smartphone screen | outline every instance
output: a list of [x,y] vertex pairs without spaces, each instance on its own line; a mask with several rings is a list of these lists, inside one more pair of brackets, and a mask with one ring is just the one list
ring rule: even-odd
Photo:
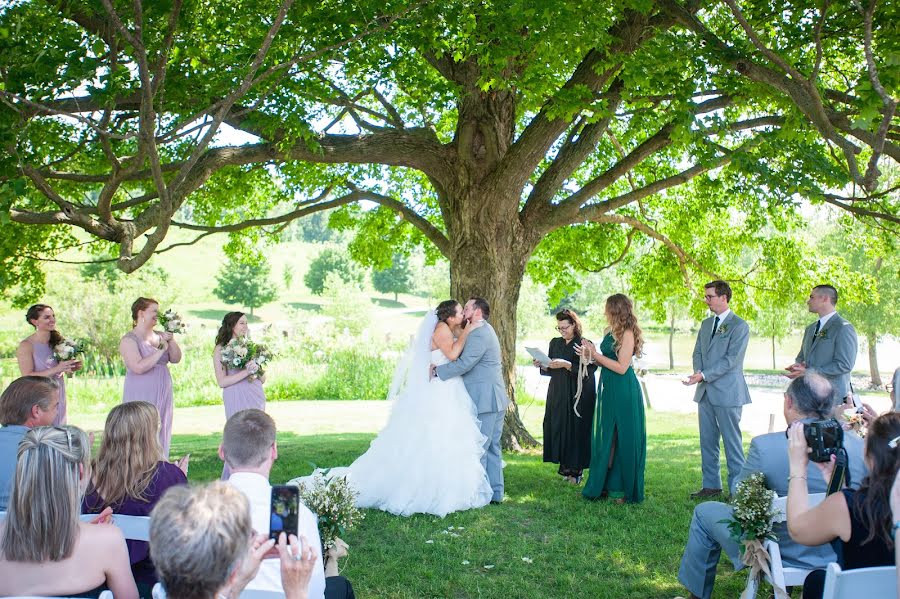
[[271,493],[270,522],[270,538],[277,539],[280,533],[284,532],[288,535],[298,535],[299,489],[292,485],[273,485]]

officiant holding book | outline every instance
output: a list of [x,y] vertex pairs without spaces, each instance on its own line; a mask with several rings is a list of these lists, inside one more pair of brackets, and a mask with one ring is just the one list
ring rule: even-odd
[[589,466],[591,455],[591,438],[596,400],[596,386],[594,376],[596,365],[589,365],[586,376],[581,377],[581,387],[579,396],[579,358],[575,348],[582,342],[582,324],[576,313],[568,308],[556,314],[557,328],[561,336],[551,340],[547,354],[549,362],[542,365],[537,359],[532,363],[540,368],[541,374],[550,377],[543,426],[544,436],[543,461],[559,465],[558,473],[569,483],[576,484],[581,482],[583,470]]

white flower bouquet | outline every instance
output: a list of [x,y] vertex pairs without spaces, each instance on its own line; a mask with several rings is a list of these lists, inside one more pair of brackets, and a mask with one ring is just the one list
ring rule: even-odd
[[79,354],[83,354],[85,350],[85,345],[84,341],[65,338],[53,347],[52,359],[59,363],[73,359]]
[[163,313],[158,316],[158,321],[165,331],[169,333],[173,333],[183,334],[186,329],[186,324],[180,315],[172,309],[168,309]]
[[765,486],[765,476],[761,473],[755,473],[738,484],[733,501],[733,518],[721,521],[727,524],[733,538],[740,546],[742,553],[747,543],[752,541],[777,540],[773,532],[773,520],[777,513],[771,502],[777,497],[776,493]]
[[355,504],[357,493],[353,490],[345,476],[329,478],[326,471],[316,471],[310,483],[299,483],[301,501],[313,512],[318,516],[318,528],[325,552],[333,548],[339,540],[340,535],[344,535],[346,531],[351,528],[364,518],[364,514]]
[[846,422],[843,428],[855,431],[860,437],[865,438],[867,431],[867,424],[862,414],[855,408],[850,408],[843,411],[843,417]]
[[250,379],[252,380],[263,376],[265,367],[275,357],[265,344],[253,342],[248,336],[234,337],[221,349],[221,362],[226,368],[239,369],[246,369],[251,372]]

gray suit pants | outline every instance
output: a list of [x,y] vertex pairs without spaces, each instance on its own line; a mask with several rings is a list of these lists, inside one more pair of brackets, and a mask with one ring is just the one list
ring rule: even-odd
[[481,458],[481,462],[486,471],[493,492],[492,501],[502,501],[504,496],[504,482],[500,442],[504,421],[505,412],[484,412],[477,415],[481,433],[486,437],[484,445],[485,451]]
[[739,425],[743,406],[731,407],[712,406],[706,393],[698,404],[701,456],[702,488],[722,488],[720,471],[719,448],[719,440],[721,436],[724,445],[728,472],[728,489],[731,490],[732,484],[743,467],[744,458],[741,433]]
[[731,539],[727,525],[718,521],[732,517],[732,506],[718,502],[704,502],[695,507],[689,530],[689,534],[679,570],[678,579],[690,593],[702,599],[709,599],[712,594],[720,551],[724,551],[737,571],[745,567],[741,561],[738,544]]

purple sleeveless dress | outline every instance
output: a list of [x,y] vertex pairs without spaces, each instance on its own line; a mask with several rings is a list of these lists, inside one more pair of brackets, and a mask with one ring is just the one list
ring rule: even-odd
[[[143,374],[134,373],[126,367],[123,395],[123,403],[133,401],[146,401],[156,406],[160,415],[160,431],[159,435],[164,457],[168,457],[172,431],[173,409],[173,388],[172,379],[167,365],[169,361],[169,354],[167,349],[162,355],[157,363],[150,370]],[[130,338],[136,342],[142,359],[157,351],[155,347],[138,338],[134,333],[130,332],[123,337]]]
[[[48,343],[32,342],[32,354],[35,372],[43,371],[58,365],[58,361],[53,356],[53,351]],[[59,385],[59,404],[58,413],[53,423],[55,425],[64,425],[66,422],[66,398],[65,375],[59,373],[55,378]]]
[[[250,380],[249,377],[222,389],[226,416],[226,420],[236,413],[246,409],[257,409],[265,411],[265,395],[262,382],[258,379]],[[223,468],[222,480],[227,480],[230,475],[230,469],[226,463]],[[226,369],[226,374],[231,375],[240,371],[233,369]]]

